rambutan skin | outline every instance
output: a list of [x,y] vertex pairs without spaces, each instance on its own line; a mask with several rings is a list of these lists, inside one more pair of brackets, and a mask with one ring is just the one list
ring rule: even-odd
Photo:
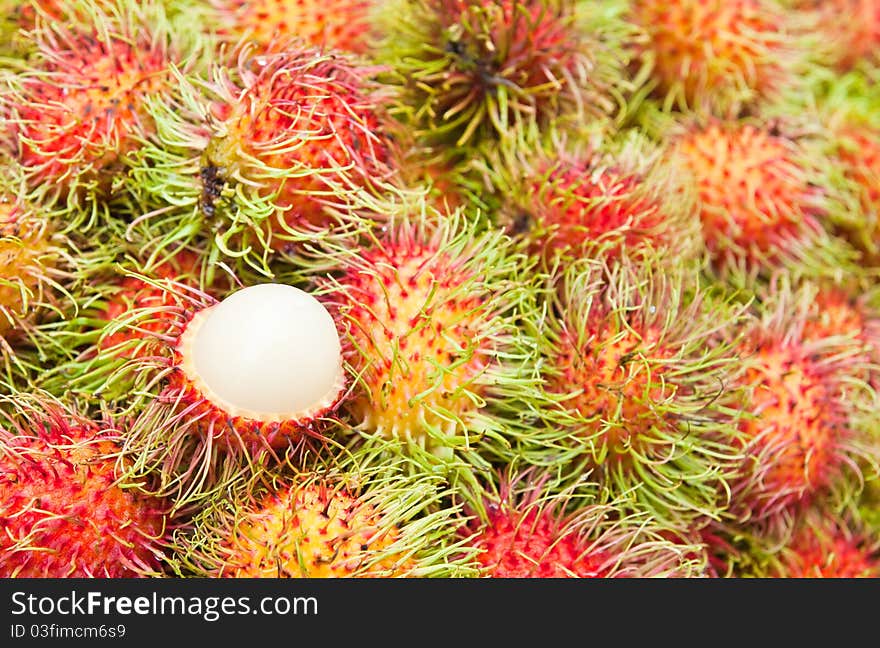
[[117,433],[62,411],[59,406],[52,405],[44,411],[25,413],[30,419],[0,431],[0,516],[5,531],[0,538],[0,572],[5,577],[120,577],[155,576],[161,573],[161,545],[165,532],[164,503],[121,487],[116,469]]
[[447,502],[437,507],[448,492],[437,477],[426,474],[403,476],[398,458],[370,467],[360,466],[358,455],[333,459],[333,468],[325,464],[328,455],[313,455],[308,466],[282,472],[272,471],[229,483],[229,499],[208,501],[182,532],[176,535],[170,564],[177,574],[214,577],[291,578],[384,578],[446,576],[473,576],[476,572],[471,552],[456,535],[455,517],[460,513],[460,505]]
[[40,301],[39,294],[47,272],[53,263],[52,244],[49,225],[45,220],[25,214],[18,205],[0,204],[0,258],[0,338],[9,335],[22,319],[27,318],[31,307],[28,302],[35,297]]
[[[225,556],[223,564],[218,566],[215,576],[236,577],[293,577],[310,578],[351,577],[362,573],[371,553],[380,553],[398,540],[399,530],[392,528],[381,531],[381,513],[369,505],[360,503],[346,491],[317,484],[308,488],[283,490],[269,494],[257,508],[244,516],[223,542],[220,550]],[[369,572],[391,577],[404,575],[413,568],[414,562],[393,554],[370,565]]]
[[[738,359],[733,347],[737,323],[744,318],[744,307],[715,297],[700,289],[694,271],[623,259],[613,262],[584,260],[568,265],[554,284],[555,292],[541,342],[544,388],[556,405],[541,410],[547,425],[567,430],[568,436],[556,444],[567,451],[550,454],[558,463],[565,455],[571,475],[590,468],[595,479],[615,493],[629,492],[658,518],[678,523],[696,517],[717,517],[725,505],[727,482],[734,477],[742,454],[737,445],[736,417],[741,396],[733,385]],[[535,462],[550,461],[539,452],[526,455]]]
[[614,509],[621,502],[596,500],[596,493],[582,483],[579,489],[561,488],[548,475],[533,467],[502,476],[497,493],[486,494],[478,512],[471,517],[461,531],[469,547],[476,549],[476,558],[484,578],[583,578],[700,577],[705,567],[698,551],[669,539],[670,533],[642,512],[629,517]]
[[766,276],[780,268],[803,275],[834,274],[851,262],[853,254],[849,247],[826,230],[830,215],[840,206],[836,192],[809,136],[787,135],[784,127],[763,121],[736,120],[726,121],[712,119],[702,124],[693,124],[673,137],[669,156],[691,177],[697,196],[697,207],[705,244],[714,270],[723,278]]

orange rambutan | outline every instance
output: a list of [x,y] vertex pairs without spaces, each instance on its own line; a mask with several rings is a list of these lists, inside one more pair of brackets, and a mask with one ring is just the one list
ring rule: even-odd
[[[237,65],[215,65],[212,82],[181,76],[181,100],[174,104],[153,102],[151,114],[157,125],[156,134],[145,147],[128,183],[143,203],[155,207],[130,227],[133,233],[150,238],[164,238],[170,233],[190,241],[199,230],[214,232],[214,249],[228,258],[241,259],[266,277],[273,277],[268,260],[274,253],[299,252],[309,243],[337,235],[346,236],[363,227],[354,203],[386,184],[394,175],[390,139],[385,135],[381,114],[382,96],[378,85],[369,79],[374,69],[350,55],[324,53],[317,49],[298,45],[277,53],[256,54],[250,46],[239,48]],[[299,261],[299,254],[289,254],[288,260]]]
[[[389,174],[387,143],[382,137],[375,99],[369,95],[363,70],[341,58],[322,55],[312,50],[295,50],[253,59],[239,69],[240,85],[224,78],[221,102],[214,106],[217,124],[203,156],[202,175],[206,195],[211,195],[225,183],[238,184],[245,191],[255,192],[254,200],[271,202],[273,209],[271,230],[282,245],[285,233],[327,226],[328,217],[323,210],[323,200],[337,198],[335,193],[385,177]],[[209,213],[216,206],[205,200],[201,208]]]
[[294,476],[276,475],[250,483],[246,489],[237,484],[228,505],[209,504],[176,539],[176,554],[172,562],[179,574],[214,577],[257,578],[380,578],[473,575],[474,569],[452,522],[460,507],[456,505],[435,507],[445,492],[437,478],[426,475],[405,478],[392,463],[381,467],[368,468],[346,467],[297,470]]
[[363,53],[368,49],[371,26],[370,16],[376,0],[270,0],[247,1],[239,0],[211,0],[220,26],[220,36],[235,45],[242,40],[254,43],[260,51],[267,51],[294,39],[300,39],[311,45],[328,51],[333,50],[358,53]]
[[852,261],[853,253],[844,243],[831,236],[824,228],[829,216],[838,206],[836,194],[820,161],[804,138],[789,136],[777,126],[743,120],[728,122],[713,120],[702,126],[688,128],[673,139],[670,156],[691,176],[697,195],[697,205],[705,243],[714,268],[724,277],[766,275],[781,267],[795,274],[837,274]]
[[467,222],[460,212],[441,214],[431,211],[429,203],[422,203],[406,215],[396,214],[360,248],[337,251],[339,274],[321,281],[322,289],[333,308],[349,349],[347,357],[355,383],[346,409],[355,428],[365,438],[401,443],[428,461],[433,456],[449,459],[459,452],[480,463],[476,450],[494,441],[506,447],[505,435],[515,434],[516,420],[524,414],[518,405],[528,398],[535,403],[533,346],[516,321],[532,313],[528,283],[517,269],[524,260],[510,249],[510,240],[499,231],[481,231],[476,224]]
[[661,519],[677,522],[705,516],[716,519],[725,504],[726,483],[733,477],[741,456],[736,443],[736,409],[739,397],[731,382],[737,360],[731,341],[744,308],[714,297],[699,285],[695,270],[682,267],[658,268],[647,259],[637,263],[624,258],[614,262],[584,259],[561,270],[543,329],[541,343],[544,390],[556,403],[542,412],[549,426],[567,431],[564,439],[532,453],[523,447],[524,456],[534,463],[563,462],[572,476],[590,468],[600,484],[616,493],[631,493],[638,504]]
[[628,18],[642,29],[646,37],[638,46],[641,59],[650,73],[649,82],[663,101],[666,109],[676,108],[732,117],[757,100],[771,98],[793,80],[792,65],[807,54],[799,42],[785,10],[772,0],[639,0],[630,4]]
[[43,315],[57,307],[64,289],[60,281],[66,274],[66,267],[70,260],[62,240],[47,220],[21,201],[7,201],[0,198],[0,347],[4,355],[12,353],[11,345],[33,336],[34,326]]

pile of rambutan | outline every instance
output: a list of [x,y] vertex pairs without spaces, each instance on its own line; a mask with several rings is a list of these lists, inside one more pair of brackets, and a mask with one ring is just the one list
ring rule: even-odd
[[880,576],[880,22],[878,2],[789,0],[4,0],[0,42],[0,577],[850,578]]

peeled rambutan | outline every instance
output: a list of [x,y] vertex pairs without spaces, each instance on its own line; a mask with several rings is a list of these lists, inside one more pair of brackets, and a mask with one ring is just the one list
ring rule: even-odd
[[294,39],[301,39],[309,44],[323,49],[359,53],[365,52],[369,46],[368,39],[371,28],[370,15],[376,0],[259,0],[255,2],[240,0],[213,0],[211,4],[215,10],[220,27],[220,36],[234,45],[243,39],[256,45],[262,51],[270,50]]
[[479,513],[474,513],[462,531],[469,548],[476,549],[481,576],[496,578],[596,578],[699,577],[705,567],[695,558],[701,554],[668,539],[666,531],[645,514],[620,515],[613,501],[602,502],[590,501],[569,489],[556,491],[549,487],[550,480],[533,469],[502,479],[498,494],[487,495]]
[[144,106],[148,97],[162,97],[170,88],[172,63],[183,62],[167,26],[161,4],[149,4],[149,10],[124,1],[111,11],[97,1],[76,3],[83,18],[71,22],[42,20],[30,34],[36,46],[24,69],[4,78],[6,89],[0,98],[0,111],[6,116],[17,165],[34,203],[50,204],[74,220],[76,208],[85,207],[92,212],[119,193],[130,155],[153,128]]
[[533,343],[518,322],[534,313],[524,259],[512,251],[509,239],[498,231],[480,231],[475,224],[467,222],[460,212],[441,214],[432,212],[426,203],[405,215],[397,214],[362,247],[335,252],[339,273],[320,282],[344,334],[355,384],[346,407],[354,428],[364,437],[401,442],[418,454],[450,458],[459,452],[479,461],[473,451],[485,444],[507,445],[506,435],[516,435],[516,421],[536,399]]
[[731,386],[737,359],[731,340],[743,309],[699,287],[696,271],[681,267],[654,270],[650,262],[635,263],[627,258],[613,263],[585,260],[568,265],[559,275],[541,343],[544,388],[558,406],[542,410],[549,426],[566,430],[567,438],[526,457],[533,462],[560,462],[565,455],[569,473],[577,476],[586,466],[603,486],[617,493],[628,493],[659,518],[677,523],[699,517],[717,518],[725,504],[726,483],[733,477],[741,455],[736,443],[737,392]]
[[778,284],[763,300],[760,317],[749,325],[741,346],[742,368],[736,381],[744,390],[743,411],[747,414],[739,422],[745,456],[739,475],[732,485],[732,514],[742,521],[773,521],[810,504],[817,496],[840,491],[842,496],[862,478],[858,460],[875,457],[876,450],[853,420],[861,407],[870,406],[875,397],[869,384],[858,376],[867,376],[869,367],[862,345],[844,330],[825,337],[804,334],[813,292],[804,287],[797,290]]
[[0,424],[0,520],[4,530],[0,537],[0,574],[4,577],[131,577],[160,575],[166,529],[165,503],[122,486],[116,467],[121,431],[96,423],[70,411],[61,402],[20,394],[1,397],[5,409],[10,409]]
[[229,503],[209,505],[176,540],[177,550],[173,561],[179,574],[214,577],[287,578],[377,578],[473,575],[474,570],[451,521],[460,509],[455,504],[436,508],[444,492],[435,476],[404,477],[388,469],[390,463],[384,467],[349,471],[322,468],[274,477],[271,481],[233,490],[234,496]]
[[510,137],[510,131],[533,125],[564,122],[582,127],[611,113],[616,106],[616,92],[628,83],[622,72],[626,56],[620,42],[626,26],[591,2],[574,3],[563,0],[420,0],[409,3],[391,3],[385,8],[384,39],[377,49],[377,58],[391,67],[387,80],[399,89],[397,104],[391,109],[407,129],[412,129],[427,152],[445,159],[462,159],[480,143]]
[[809,145],[807,137],[788,136],[777,126],[744,120],[728,121],[711,120],[702,126],[693,126],[674,136],[670,156],[693,180],[705,244],[715,270],[724,277],[767,275],[780,268],[795,274],[808,275],[837,274],[852,261],[853,253],[844,243],[831,236],[824,228],[829,215],[840,206],[821,159]]
[[287,284],[257,284],[236,290],[219,302],[203,292],[166,282],[154,284],[163,287],[175,306],[145,307],[141,313],[148,318],[162,317],[164,333],[155,333],[138,326],[136,316],[126,323],[141,335],[153,335],[153,354],[132,357],[118,372],[129,376],[134,385],[125,398],[124,406],[134,417],[127,430],[123,451],[132,461],[130,477],[140,479],[158,475],[155,493],[174,497],[175,511],[206,497],[212,489],[242,470],[256,469],[269,461],[281,461],[285,453],[307,439],[322,440],[347,387],[339,335],[332,317],[315,297]]
[[792,66],[806,55],[805,46],[799,40],[785,10],[773,0],[640,0],[631,3],[627,18],[642,29],[646,37],[638,46],[641,60],[648,68],[654,92],[661,97],[666,109],[676,108],[726,116],[738,115],[743,107],[773,96],[794,80]]

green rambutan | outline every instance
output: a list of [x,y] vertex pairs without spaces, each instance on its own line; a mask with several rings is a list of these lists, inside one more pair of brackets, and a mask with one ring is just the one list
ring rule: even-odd
[[355,466],[298,470],[292,475],[264,475],[244,488],[233,489],[231,497],[209,503],[187,529],[175,535],[176,553],[174,560],[178,574],[213,577],[290,578],[460,577],[474,575],[476,571],[461,539],[456,537],[453,521],[460,508],[455,505],[440,505],[445,493],[438,477],[425,474],[406,478],[392,462],[378,468],[360,469]]
[[260,51],[267,51],[282,47],[289,41],[295,38],[322,49],[359,53],[363,53],[368,50],[371,27],[371,14],[376,4],[375,0],[212,0],[211,4],[215,11],[221,38],[231,44],[236,44],[243,40],[255,44]]
[[513,131],[564,123],[574,128],[589,128],[592,122],[600,123],[615,110],[628,83],[623,70],[626,64],[624,24],[597,3],[562,0],[419,0],[388,4],[384,11],[384,40],[377,48],[377,58],[391,67],[387,80],[399,90],[392,112],[413,133],[429,157],[447,160],[463,160],[483,142],[508,138]]
[[877,450],[869,432],[854,424],[859,410],[873,407],[877,396],[866,381],[870,368],[863,346],[845,330],[827,332],[832,334],[821,338],[808,313],[816,291],[806,284],[796,290],[778,282],[764,298],[759,317],[748,325],[741,346],[741,370],[735,382],[744,389],[743,409],[746,414],[739,423],[745,458],[738,477],[732,485],[732,514],[742,521],[776,521],[809,504],[819,495],[838,494],[842,498],[863,479],[860,461],[876,466]]
[[781,268],[796,276],[839,276],[847,269],[853,269],[854,250],[825,230],[832,216],[843,205],[809,133],[787,135],[784,124],[747,120],[722,121],[713,119],[701,125],[693,124],[673,136],[670,146],[670,158],[691,177],[697,196],[697,206],[705,243],[714,270],[726,279],[746,283],[757,276],[766,276]]
[[404,451],[429,462],[467,457],[478,465],[486,464],[477,454],[494,446],[501,452],[510,445],[508,438],[520,434],[519,424],[539,403],[533,338],[521,325],[536,313],[527,260],[512,250],[510,239],[498,230],[482,231],[459,212],[440,214],[424,200],[401,211],[389,212],[391,218],[360,247],[333,251],[338,272],[317,280],[346,340],[348,366],[355,382],[345,409],[358,436],[376,443],[402,444]]
[[717,518],[726,503],[726,482],[733,477],[741,456],[736,443],[737,392],[731,386],[737,360],[732,341],[734,327],[742,316],[743,307],[726,302],[700,287],[696,269],[652,267],[652,263],[625,259],[612,263],[585,259],[568,265],[558,276],[544,327],[541,345],[544,388],[559,406],[543,410],[549,425],[565,430],[567,437],[553,448],[537,448],[537,455],[525,454],[534,463],[560,462],[565,455],[571,475],[589,468],[599,482],[616,493],[630,493],[641,506],[663,520],[677,522],[697,517]]
[[634,0],[625,16],[643,30],[645,37],[638,45],[639,58],[646,68],[648,88],[662,99],[665,110],[678,109],[727,117],[734,116],[757,101],[775,97],[788,85],[794,83],[796,65],[805,59],[808,51],[788,13],[774,0]]
[[[0,574],[4,577],[127,577],[160,575],[166,529],[165,502],[142,495],[121,483],[116,468],[121,431],[89,420],[69,410],[59,401],[23,394],[1,395],[0,423],[0,521],[4,530],[0,537]],[[1,413],[9,407],[11,414]]]
[[186,50],[167,22],[160,2],[142,6],[123,0],[110,7],[95,0],[80,0],[67,7],[72,22],[41,20],[29,34],[36,47],[23,68],[4,76],[5,91],[0,96],[0,110],[7,118],[7,136],[11,138],[16,171],[21,174],[32,202],[52,207],[75,224],[80,224],[79,210],[85,210],[90,223],[122,190],[122,180],[130,163],[130,156],[153,128],[145,109],[146,97],[160,97],[170,92],[172,63],[186,68]]
[[582,484],[578,493],[569,488],[554,493],[549,477],[530,469],[503,479],[497,493],[487,496],[481,507],[482,511],[473,515],[463,530],[469,547],[477,550],[476,558],[482,577],[505,578],[597,578],[700,577],[705,567],[697,558],[701,553],[669,539],[668,532],[644,513],[621,515],[615,501],[594,501],[596,493],[588,493]]

